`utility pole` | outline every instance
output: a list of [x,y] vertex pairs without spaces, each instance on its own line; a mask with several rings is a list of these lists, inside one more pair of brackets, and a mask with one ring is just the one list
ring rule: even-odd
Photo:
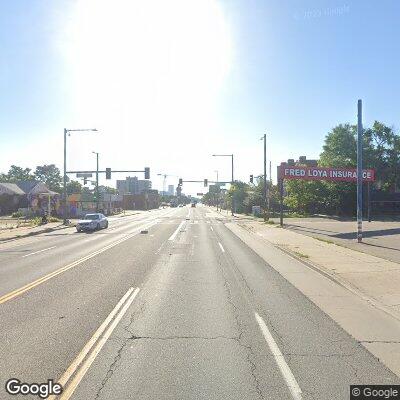
[[357,239],[358,243],[362,242],[362,211],[363,206],[362,201],[362,189],[363,179],[362,156],[363,142],[362,123],[362,100],[358,100],[358,112],[357,135]]
[[67,133],[69,136],[70,132],[80,132],[84,131],[85,132],[90,131],[97,132],[97,128],[89,129],[68,129],[64,128],[64,162],[63,189],[63,224],[67,226],[67,220],[68,216],[67,209],[67,195],[66,184],[67,178],[66,157],[67,149],[66,145],[67,139]]
[[264,217],[264,221],[266,221],[268,220],[267,199],[267,179],[266,170],[267,166],[266,155],[266,134],[264,134],[262,138],[259,140],[263,140],[264,142],[264,164],[263,189]]
[[67,223],[67,196],[66,181],[67,177],[66,168],[66,150],[67,130],[68,129],[64,128],[64,161],[63,165],[64,169],[63,174],[63,224],[66,225]]
[[[211,156],[216,157],[231,157],[231,185],[233,188],[234,182],[234,155],[232,154],[214,154]],[[232,197],[232,202],[231,213],[233,217],[234,215],[235,206],[234,197],[234,192],[233,190]]]
[[96,212],[100,211],[99,210],[99,153],[94,151],[91,153],[96,154]]
[[[232,174],[231,178],[232,182],[232,187],[234,184],[234,156],[232,153],[231,157],[232,157],[231,161],[232,165]],[[232,216],[234,216],[235,208],[234,192],[233,190],[232,197],[232,208],[231,212]]]
[[218,178],[219,180],[218,174],[218,170],[215,170],[216,174],[216,183],[217,181],[216,190],[216,204],[217,210],[218,212],[219,199],[220,195],[219,190],[219,183]]
[[272,164],[270,160],[269,165],[269,185],[268,196],[267,200],[268,204],[267,205],[269,211],[270,209],[270,201],[271,197],[272,183]]

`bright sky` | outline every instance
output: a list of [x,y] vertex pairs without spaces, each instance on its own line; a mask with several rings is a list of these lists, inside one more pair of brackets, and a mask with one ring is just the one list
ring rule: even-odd
[[[249,175],[262,173],[262,142],[258,139],[267,132],[268,160],[272,160],[274,176],[277,164],[286,159],[305,155],[309,158],[318,157],[326,133],[338,123],[356,122],[357,98],[364,99],[364,124],[370,124],[376,119],[398,129],[400,122],[399,72],[400,68],[400,26],[398,22],[400,3],[396,0],[368,1],[262,0],[20,0],[0,2],[0,37],[2,53],[0,60],[0,171],[6,172],[11,164],[34,168],[37,164],[54,163],[62,169],[63,143],[63,128],[97,128],[99,133],[77,133],[68,138],[68,169],[95,169],[95,157],[91,151],[100,151],[100,168],[141,170],[146,166],[151,167],[153,187],[162,189],[162,181],[157,172],[178,176],[168,178],[167,184],[176,184],[178,179],[214,179],[218,169],[220,180],[230,180],[230,158],[211,158],[212,153],[235,153],[235,178],[247,181]],[[204,191],[201,185],[184,185],[184,193]]]

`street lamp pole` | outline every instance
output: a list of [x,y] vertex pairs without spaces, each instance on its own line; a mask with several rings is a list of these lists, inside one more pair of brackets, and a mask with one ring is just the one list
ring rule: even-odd
[[67,177],[66,170],[66,148],[67,134],[68,130],[64,128],[64,158],[63,169],[64,167],[63,176],[63,222],[65,226],[67,223],[67,198],[66,181]]
[[263,185],[263,189],[264,217],[264,221],[267,221],[269,216],[268,217],[269,211],[267,205],[267,179],[266,170],[267,166],[266,155],[266,134],[265,134],[259,139],[264,141],[264,168]]
[[213,171],[216,172],[216,180],[217,186],[216,184],[217,189],[216,198],[217,199],[216,202],[217,211],[218,211],[219,201],[219,186],[218,182],[219,184],[218,174],[218,170]]
[[[211,156],[216,157],[231,157],[231,184],[233,187],[234,181],[234,155],[232,154],[214,154]],[[232,204],[231,211],[232,217],[234,214],[235,207],[234,200],[234,195],[232,192]]]
[[70,132],[85,131],[97,131],[97,129],[68,129],[64,128],[64,161],[63,165],[64,169],[63,174],[63,221],[64,225],[67,225],[68,214],[67,209],[67,188],[66,190],[67,178],[66,158],[67,152],[67,133],[69,136]]
[[99,153],[97,152],[92,151],[93,154],[96,154],[96,212],[100,211],[99,210]]

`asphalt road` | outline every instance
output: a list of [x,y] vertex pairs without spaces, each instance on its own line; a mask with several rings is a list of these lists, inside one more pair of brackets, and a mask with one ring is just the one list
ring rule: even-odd
[[[13,376],[24,382],[45,382],[49,379],[60,381],[64,386],[63,399],[322,399],[349,399],[349,384],[365,384],[400,383],[400,379],[393,374],[365,349],[224,226],[224,221],[204,207],[185,208],[154,211],[111,221],[109,229],[90,234],[76,233],[72,229],[0,245],[0,399],[16,398],[5,393],[4,383]],[[293,260],[282,254],[282,263],[289,268]],[[144,229],[148,230],[147,235],[139,232]]]

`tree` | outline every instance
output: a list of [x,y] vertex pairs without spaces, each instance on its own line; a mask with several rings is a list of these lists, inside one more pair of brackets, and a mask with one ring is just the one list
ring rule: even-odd
[[108,186],[100,185],[99,186],[99,191],[100,193],[117,194],[117,189]]
[[37,166],[34,175],[35,179],[46,184],[47,187],[51,190],[59,192],[61,191],[62,177],[59,169],[53,164],[48,164],[50,165]]
[[[294,181],[287,181],[286,186],[288,194],[285,202],[289,207],[301,212],[318,212],[350,215],[355,213],[356,185],[352,182],[336,182],[318,181],[314,182]],[[391,128],[380,122],[375,121],[372,127],[363,130],[363,168],[375,168],[377,180],[381,189],[387,191],[392,190],[400,184],[400,177],[398,173],[400,164],[398,155],[400,150],[400,138]],[[346,167],[355,168],[357,164],[357,145],[356,141],[357,126],[348,124],[340,124],[331,130],[326,136],[319,162],[319,166],[326,167]]]
[[72,180],[68,182],[66,186],[67,192],[67,194],[80,193],[82,192],[82,184],[77,181]]
[[29,168],[23,168],[12,164],[6,176],[6,181],[9,182],[14,183],[20,181],[25,181],[34,180],[34,176],[31,173],[31,169]]

